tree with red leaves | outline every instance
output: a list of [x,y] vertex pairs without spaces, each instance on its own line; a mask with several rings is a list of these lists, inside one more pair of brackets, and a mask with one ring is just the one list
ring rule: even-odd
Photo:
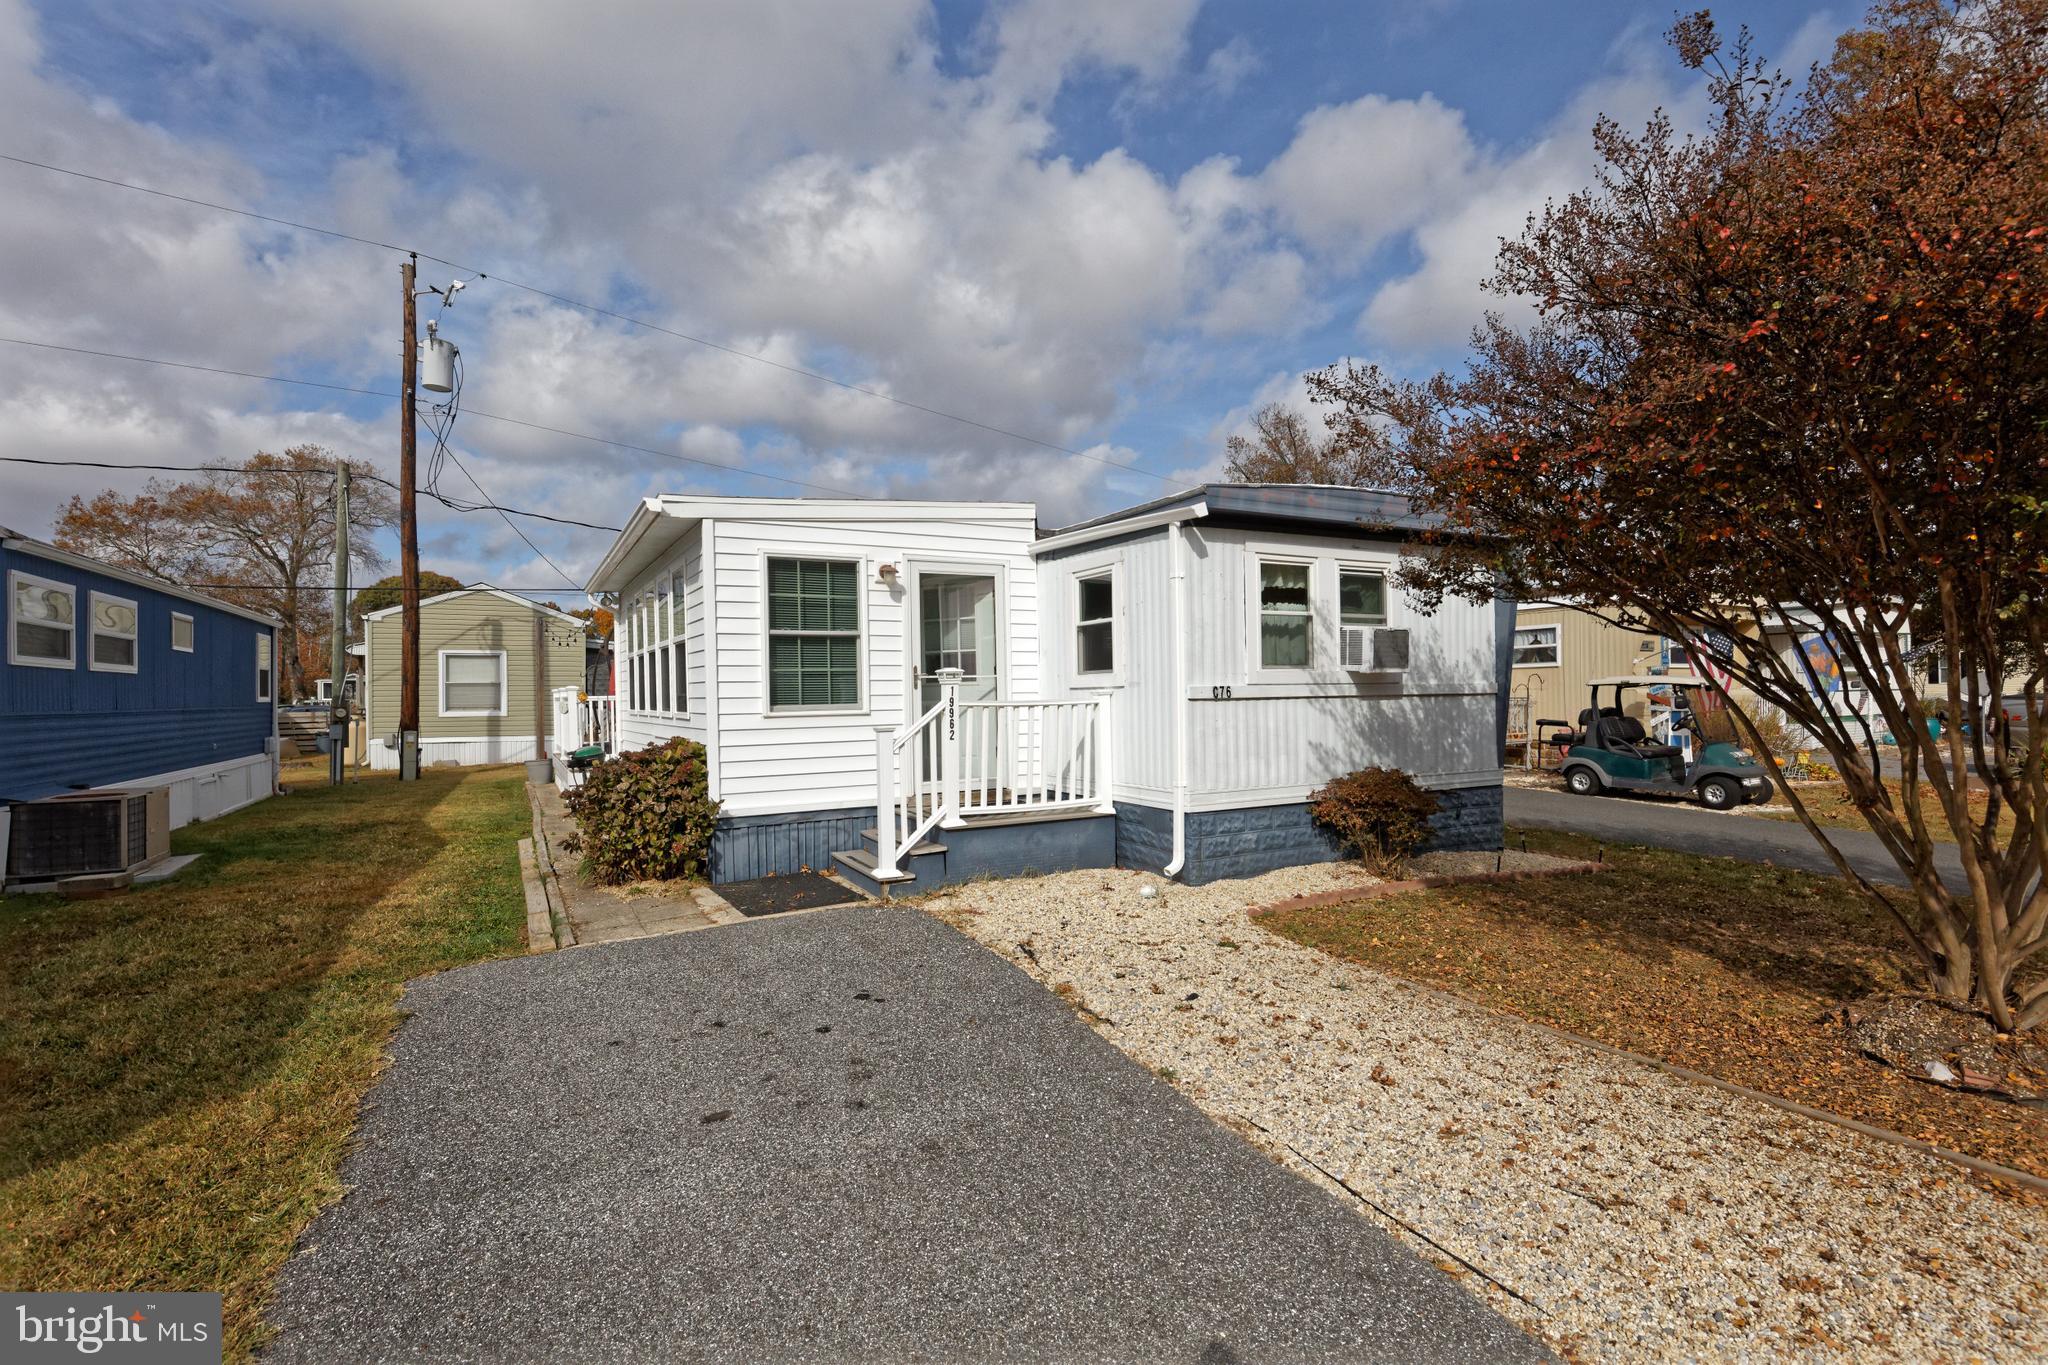
[[[1356,364],[1325,370],[1312,387],[1357,441],[1394,441],[1426,505],[1449,529],[1410,585],[1420,593],[1572,599],[1618,623],[1675,637],[1733,677],[1727,698],[1746,730],[1759,705],[1774,707],[1823,746],[1913,893],[1901,908],[1858,875],[1791,790],[1799,818],[1845,877],[1898,920],[1933,991],[1981,1009],[2003,1030],[2048,1022],[2045,721],[2048,626],[2048,0],[1889,0],[1798,87],[1765,69],[1744,36],[1727,43],[1704,13],[1680,21],[1670,37],[1682,62],[1708,74],[1715,117],[1701,133],[1685,137],[1661,114],[1636,136],[1603,119],[1594,131],[1603,166],[1595,186],[1533,216],[1518,241],[1504,242],[1490,289],[1534,302],[1537,320],[1522,329],[1490,316],[1465,371],[1411,383]],[[1783,649],[1773,630],[1819,641],[1824,664],[1867,688],[1877,716],[1844,715],[1811,670],[1809,650]],[[1940,828],[1959,845],[1967,892],[1945,887],[1934,854]],[[1880,739],[1896,740],[1897,788],[1883,782]],[[1922,691],[1928,659],[1940,661],[1941,692]],[[1981,815],[1970,808],[1973,782],[1990,793]]]

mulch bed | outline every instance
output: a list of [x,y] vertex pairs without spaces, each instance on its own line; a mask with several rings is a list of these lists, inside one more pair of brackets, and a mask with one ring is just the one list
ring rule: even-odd
[[[1843,1019],[1914,990],[1900,969],[1906,953],[1896,926],[1836,880],[1658,850],[1609,848],[1605,875],[1452,885],[1338,905],[1281,910],[1259,916],[1262,926],[1306,944],[1575,1033],[1994,1162],[2048,1177],[2048,1113],[1991,1096],[1940,1087],[1864,1055]],[[1589,840],[1531,831],[1530,846],[1567,857],[1593,851]]]
[[846,883],[810,870],[718,885],[716,892],[744,916],[755,917],[862,902],[866,898]]

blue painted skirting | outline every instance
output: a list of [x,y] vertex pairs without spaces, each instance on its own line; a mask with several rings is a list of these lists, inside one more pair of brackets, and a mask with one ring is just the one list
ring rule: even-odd
[[[1350,855],[1321,827],[1312,822],[1307,802],[1189,813],[1186,818],[1186,861],[1179,879],[1190,885],[1251,876],[1289,866],[1342,860]],[[1438,790],[1439,810],[1432,822],[1436,832],[1428,847],[1439,850],[1491,850],[1503,846],[1503,789],[1491,786]],[[1119,867],[1158,871],[1171,859],[1172,817],[1170,810],[1131,803],[1117,803],[1117,859]]]
[[712,883],[717,884],[798,872],[806,867],[819,870],[832,867],[832,852],[862,848],[862,831],[875,825],[875,807],[860,807],[832,810],[726,817],[720,817],[712,839],[709,858]]
[[[982,876],[1012,876],[1106,865],[1158,872],[1172,856],[1171,811],[1151,806],[1118,802],[1114,818],[1016,823],[933,833],[931,838],[947,846],[942,884]],[[1348,855],[1309,815],[1307,802],[1188,813],[1187,858],[1180,880],[1190,885],[1254,875],[1284,867],[1345,859]],[[873,806],[834,810],[721,818],[711,844],[711,878],[714,884],[833,867],[832,853],[868,847],[862,833],[876,823]],[[1431,850],[1493,850],[1503,842],[1503,792],[1499,785],[1439,790]],[[918,890],[939,880],[920,875]]]

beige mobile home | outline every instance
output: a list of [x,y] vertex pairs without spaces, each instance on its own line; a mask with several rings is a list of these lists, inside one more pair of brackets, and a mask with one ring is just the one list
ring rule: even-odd
[[[553,720],[551,690],[584,685],[585,625],[580,619],[491,587],[473,586],[423,600],[420,611],[419,689],[420,765],[442,763],[473,765],[520,762],[548,755],[546,732]],[[401,609],[396,606],[365,615],[367,696],[365,726],[368,765],[374,769],[397,769],[400,704]],[[536,748],[536,728],[543,734]]]
[[1511,733],[1522,730],[1522,721],[1549,718],[1572,722],[1586,705],[1591,678],[1684,670],[1683,647],[1658,635],[1633,632],[1579,608],[1553,602],[1527,602],[1516,608],[1510,691],[1515,718],[1510,724]]

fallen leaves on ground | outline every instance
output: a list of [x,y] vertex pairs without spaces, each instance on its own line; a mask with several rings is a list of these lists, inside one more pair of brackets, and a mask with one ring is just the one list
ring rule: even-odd
[[[1471,884],[1262,916],[1260,924],[1299,942],[1623,1048],[1996,1162],[2048,1177],[2048,1114],[1999,1100],[1935,1087],[1861,1055],[1845,1035],[1840,1012],[1861,999],[1913,989],[1901,972],[1907,950],[1897,927],[1835,879],[1660,850],[1609,847],[1605,873],[1516,883]],[[1595,845],[1577,836],[1529,831],[1531,849],[1590,858]]]

